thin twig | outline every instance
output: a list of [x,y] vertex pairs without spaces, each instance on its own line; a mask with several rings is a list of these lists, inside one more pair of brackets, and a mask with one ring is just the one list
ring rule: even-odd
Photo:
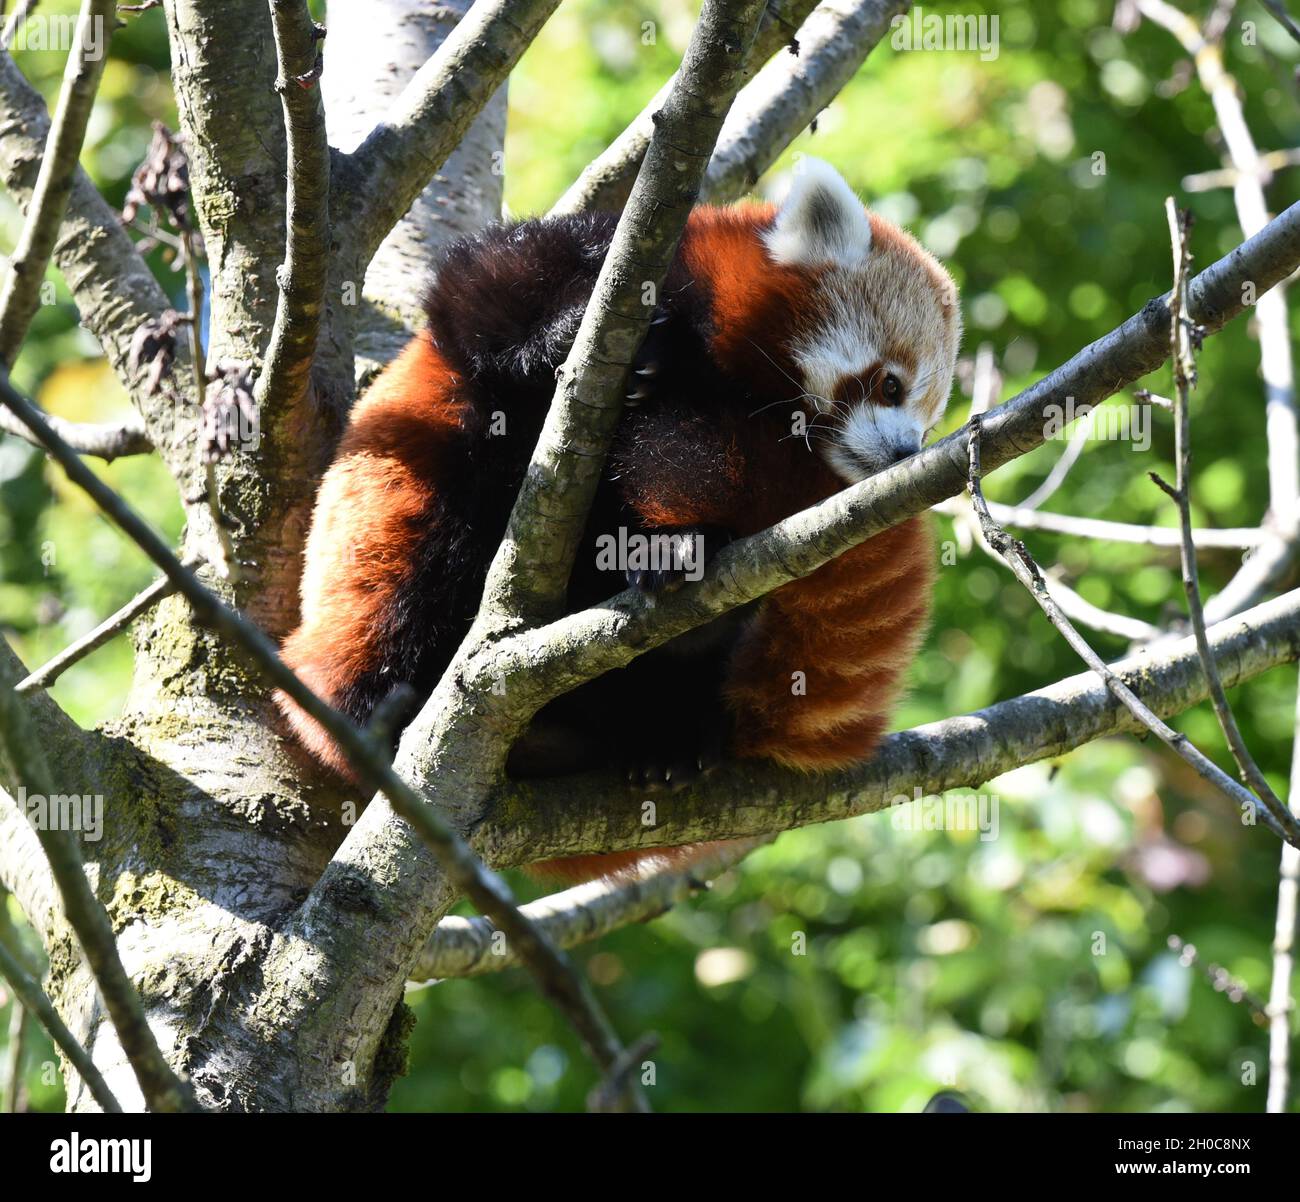
[[[1182,189],[1189,192],[1201,192],[1224,188],[1234,188],[1242,174],[1232,166],[1186,175],[1181,182]],[[1265,182],[1270,181],[1276,171],[1289,167],[1300,165],[1300,149],[1285,149],[1260,153],[1258,161],[1259,168],[1265,175]]]
[[[449,877],[481,912],[491,917],[513,943],[544,994],[567,1016],[602,1071],[617,1063],[623,1048],[586,982],[545,935],[520,914],[504,882],[480,863],[460,836],[427,799],[398,776],[377,744],[343,715],[324,702],[285,665],[267,635],[205,588],[126,502],[91,472],[45,423],[36,408],[0,378],[0,398],[28,426],[72,479],[162,570],[194,608],[196,619],[230,638],[268,678],[322,725],[347,756],[351,767],[364,784],[383,794],[441,861]],[[64,849],[54,841],[46,851],[66,899],[70,886],[64,881],[70,872],[86,887],[78,862],[70,869]],[[635,1090],[628,1103],[638,1109],[646,1107],[640,1092]],[[41,832],[42,845],[58,832]],[[121,970],[112,941],[107,949]],[[6,694],[0,689],[0,717]],[[56,864],[56,852],[65,858]]]
[[1015,508],[1021,511],[1033,511],[1037,509],[1058,491],[1084,450],[1100,407],[1094,407],[1076,425],[1065,450],[1059,457],[1046,478],[1031,494],[1016,504]]
[[[1164,549],[1179,548],[1182,536],[1178,528],[1116,522],[1040,510],[1027,510],[1015,505],[988,500],[989,511],[1000,525],[1105,541],[1144,545]],[[1196,550],[1241,550],[1259,545],[1266,536],[1256,527],[1244,528],[1198,528],[1192,533]],[[957,512],[957,504],[954,498],[935,507],[938,512],[951,516]]]
[[20,29],[39,4],[40,0],[20,0],[18,4],[6,22],[0,36],[0,50],[7,52],[11,49]]
[[29,975],[3,939],[0,939],[0,975],[6,979],[24,1010],[38,1020],[81,1077],[100,1108],[107,1113],[121,1113],[122,1109],[88,1052],[79,1043],[59,1016],[53,1004],[37,982]]
[[[520,910],[565,949],[598,939],[622,926],[649,921],[708,888],[708,882],[736,865],[755,848],[775,838],[773,834],[755,839],[723,842],[684,868],[671,866],[648,876],[627,880],[615,877],[588,882],[524,905]],[[450,916],[439,921],[410,977],[414,982],[477,976],[512,968],[520,962],[512,947],[498,938],[496,928],[486,918]]]
[[23,1063],[27,1047],[30,1013],[15,994],[12,1000],[4,1078],[4,1094],[0,1106],[0,1113],[18,1113],[24,1104],[23,1077]]
[[1296,41],[1300,43],[1300,28],[1291,17],[1281,0],[1262,0],[1262,2],[1275,17],[1281,25]]
[[1196,946],[1184,942],[1178,935],[1170,935],[1166,941],[1170,949],[1179,953],[1181,964],[1185,967],[1199,967],[1216,991],[1222,993],[1234,1004],[1244,1004],[1251,1014],[1253,1021],[1262,1025],[1267,1021],[1267,1011],[1263,1002],[1249,990],[1243,982],[1232,977],[1226,969],[1215,963],[1202,963]]
[[[1054,572],[1044,573],[1044,584],[1063,613],[1072,620],[1097,631],[1135,643],[1146,643],[1163,635],[1160,628],[1142,620],[1104,609],[1093,604],[1061,580]],[[963,525],[970,537],[985,554],[1004,567],[1008,566],[1006,558],[990,545],[969,498],[956,498],[937,509],[952,515],[959,530]]]
[[659,1037],[653,1033],[648,1033],[640,1037],[623,1052],[618,1061],[611,1065],[602,1081],[588,1093],[587,1110],[593,1113],[607,1112],[618,1109],[619,1100],[628,1087],[629,1080],[641,1061],[659,1046]]
[[[68,669],[108,642],[136,618],[176,591],[175,583],[164,576],[156,580],[125,605],[85,635],[75,641],[13,687],[16,693],[23,694],[39,689],[47,689]],[[185,561],[187,567],[193,568],[198,561],[192,558]]]
[[1300,845],[1300,821],[1288,813],[1280,818],[1261,805],[1259,799],[1225,773],[1206,757],[1182,734],[1174,730],[1154,713],[1100,658],[1080,635],[1052,597],[1040,570],[1023,543],[1011,537],[994,522],[985,503],[981,489],[980,442],[982,418],[976,417],[968,426],[969,454],[969,486],[972,500],[986,539],[1005,560],[1051,622],[1085,663],[1100,676],[1117,699],[1205,779],[1216,785],[1237,804],[1253,813],[1257,819],[1287,842]]
[[1242,779],[1283,826],[1294,819],[1267,782],[1247,748],[1226,697],[1208,641],[1193,540],[1190,495],[1190,429],[1189,394],[1196,377],[1193,330],[1186,314],[1189,263],[1188,232],[1191,215],[1178,213],[1173,197],[1168,197],[1166,207],[1174,259],[1174,276],[1170,302],[1170,340],[1174,379],[1176,483],[1172,487],[1153,472],[1151,477],[1175,501],[1180,517],[1182,577],[1193,634],[1206,672],[1212,705]]
[[22,232],[10,260],[9,270],[0,293],[0,365],[11,368],[41,301],[41,289],[73,186],[73,180],[98,86],[108,54],[108,43],[114,21],[114,0],[83,0],[61,89],[32,197],[26,213]]
[[[189,310],[185,324],[188,331],[191,359],[194,369],[195,404],[197,412],[203,413],[205,407],[207,372],[201,325],[203,297],[203,286],[199,263],[199,236],[195,230],[182,226],[180,233],[180,242],[187,283]],[[219,553],[212,557],[213,565],[223,578],[236,583],[240,577],[238,555],[221,506],[215,458],[204,455],[205,499]]]
[[[72,190],[54,252],[54,262],[71,292],[83,325],[96,337],[146,425],[152,442],[185,496],[196,493],[202,472],[192,453],[194,416],[188,406],[179,406],[150,388],[151,374],[133,363],[132,350],[140,327],[158,321],[170,307],[169,298],[94,182],[79,168],[74,171]],[[50,116],[42,95],[28,82],[9,55],[0,57],[0,181],[21,208],[29,208],[50,126]],[[178,376],[190,370],[187,352],[177,358],[175,369]]]
[[[109,463],[117,458],[148,453],[153,448],[142,421],[135,413],[119,423],[75,423],[46,413],[46,419],[67,443],[80,454],[95,456]],[[6,410],[0,409],[0,432],[21,438],[36,446],[40,446],[27,429]]]
[[[1207,621],[1216,622],[1254,603],[1284,582],[1300,553],[1300,427],[1297,422],[1288,314],[1283,288],[1260,294],[1256,306],[1262,369],[1266,392],[1266,425],[1270,500],[1268,517],[1263,526],[1266,538],[1225,587],[1205,603]],[[1241,89],[1225,68],[1220,38],[1224,29],[1202,29],[1192,17],[1164,0],[1136,0],[1141,14],[1169,31],[1193,59],[1201,85],[1210,98],[1235,177],[1233,182],[1234,200],[1243,234],[1249,238],[1268,224],[1268,208],[1263,185],[1270,176],[1245,120]]]

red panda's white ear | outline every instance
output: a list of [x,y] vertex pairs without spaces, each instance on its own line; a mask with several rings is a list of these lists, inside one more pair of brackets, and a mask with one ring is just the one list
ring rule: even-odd
[[764,240],[772,259],[779,264],[813,266],[834,264],[849,267],[860,267],[869,254],[871,241],[870,221],[860,200],[836,170],[821,159],[805,157],[798,162],[788,191]]

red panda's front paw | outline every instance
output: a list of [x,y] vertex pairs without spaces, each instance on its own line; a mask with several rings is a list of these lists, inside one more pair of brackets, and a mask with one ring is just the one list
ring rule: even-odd
[[688,787],[709,774],[729,758],[732,741],[732,725],[728,715],[719,712],[718,719],[692,731],[665,739],[663,746],[637,750],[627,758],[625,769],[628,785],[633,789],[650,792],[677,791]]
[[675,530],[652,531],[641,535],[646,541],[644,554],[629,560],[625,575],[629,585],[649,594],[672,592],[684,583],[701,579],[705,568],[718,551],[733,539],[730,532],[718,527],[700,527]]
[[656,360],[636,362],[628,379],[628,390],[625,397],[625,407],[635,408],[652,399],[657,390],[661,368]]

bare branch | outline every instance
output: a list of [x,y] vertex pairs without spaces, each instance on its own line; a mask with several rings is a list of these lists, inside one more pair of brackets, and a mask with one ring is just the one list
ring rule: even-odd
[[653,1052],[659,1043],[658,1035],[648,1034],[642,1036],[625,1050],[607,1071],[602,1081],[588,1093],[587,1110],[594,1113],[609,1112],[619,1109],[619,1103],[640,1061]]
[[0,36],[0,50],[10,51],[20,29],[39,4],[40,0],[21,0],[6,22]]
[[[1262,372],[1265,381],[1270,499],[1269,518],[1264,525],[1266,539],[1223,590],[1205,604],[1207,621],[1215,622],[1254,603],[1284,582],[1300,553],[1300,435],[1295,404],[1294,378],[1286,300],[1282,288],[1266,294],[1261,289],[1257,306]],[[1201,85],[1209,95],[1234,173],[1234,198],[1243,234],[1249,238],[1268,224],[1268,208],[1263,185],[1270,175],[1245,121],[1240,88],[1224,66],[1220,40],[1223,30],[1202,30],[1192,18],[1164,0],[1136,0],[1142,15],[1170,31],[1193,59]]]
[[1189,392],[1196,378],[1192,333],[1184,316],[1190,254],[1188,248],[1189,214],[1179,215],[1172,197],[1165,200],[1174,258],[1174,285],[1171,295],[1171,354],[1175,385],[1175,436],[1176,482],[1173,488],[1153,474],[1153,478],[1176,503],[1180,516],[1182,576],[1192,630],[1206,672],[1213,708],[1243,781],[1282,824],[1292,817],[1268,784],[1246,746],[1229,705],[1209,647],[1192,535],[1190,492],[1190,431]]
[[[706,779],[658,802],[658,826],[645,827],[640,804],[612,805],[626,790],[613,772],[503,785],[473,841],[490,864],[505,866],[547,858],[754,836],[881,811],[914,798],[961,788],[977,788],[1001,774],[1036,761],[1057,757],[1104,736],[1149,733],[1094,672],[1088,671],[984,709],[886,736],[866,764],[840,772],[812,775],[752,760],[723,765]],[[1295,590],[1209,629],[1210,642],[1225,684],[1229,688],[1300,657],[1300,590]],[[1164,718],[1203,702],[1208,692],[1195,642],[1189,637],[1146,649],[1114,663],[1109,669]]]
[[[559,946],[565,949],[595,940],[623,926],[649,921],[706,889],[710,880],[726,871],[772,837],[724,842],[684,868],[670,867],[640,879],[607,878],[589,882],[522,906],[521,912],[540,927]],[[518,956],[488,919],[451,916],[440,920],[410,978],[417,981],[485,975],[518,965]]]
[[[1043,577],[1044,586],[1064,614],[1072,620],[1093,629],[1136,643],[1145,643],[1164,634],[1159,628],[1147,622],[1095,606],[1061,580],[1057,572],[1049,571]],[[953,498],[939,508],[953,517],[956,530],[964,528],[973,542],[987,555],[1004,568],[1008,566],[1006,560],[988,541],[982,524],[968,498]]]
[[[677,78],[676,72],[618,137],[587,166],[550,211],[553,216],[597,210],[620,211],[625,204],[654,130],[654,118],[665,102]],[[762,64],[786,47],[791,55],[796,53],[795,33],[815,6],[817,0],[777,0],[766,8],[742,70],[748,80]]]
[[[137,414],[118,423],[73,423],[47,413],[46,420],[77,453],[97,457],[109,463],[117,458],[148,453],[154,448]],[[36,446],[41,445],[22,424],[6,410],[0,410],[0,432],[22,438]]]
[[122,1109],[88,1052],[80,1045],[59,1016],[50,1000],[37,982],[26,971],[0,931],[0,975],[6,979],[23,1008],[38,1020],[84,1081],[95,1100],[105,1113],[121,1113]]
[[[165,1060],[148,1025],[141,999],[122,965],[109,916],[88,883],[73,832],[55,829],[49,823],[36,826],[36,833],[62,898],[65,918],[76,935],[147,1105],[154,1111],[196,1110],[197,1106],[188,1085],[182,1083]],[[0,659],[0,746],[16,777],[32,791],[47,797],[57,791],[50,776],[44,751],[24,701],[13,692],[16,674],[11,675],[13,661]],[[65,453],[76,467],[96,479],[69,448]]]
[[[341,317],[354,323],[355,374],[359,386],[396,355],[426,320],[422,302],[430,264],[442,247],[501,218],[504,186],[504,147],[508,87],[502,87],[486,102],[450,155],[365,264],[339,263],[335,269],[338,278],[353,280],[364,275],[361,305],[344,307]],[[321,81],[330,145],[345,154],[355,150],[396,101],[405,86],[439,48],[471,6],[472,0],[445,0],[435,5],[423,0],[368,0],[363,4],[336,4],[328,13],[331,44],[344,50],[328,52]]]
[[1300,43],[1300,28],[1288,13],[1282,0],[1262,0],[1263,3],[1275,17],[1282,26],[1296,41]]
[[[1027,510],[1016,505],[987,501],[990,513],[999,524],[1025,530],[1036,530],[1105,541],[1139,544],[1159,548],[1178,548],[1181,544],[1181,533],[1178,528],[1151,526],[1080,517],[1049,511]],[[1236,550],[1258,546],[1268,537],[1258,527],[1212,529],[1198,528],[1193,531],[1193,543],[1197,550],[1217,549]],[[938,512],[951,515],[957,511],[956,501],[946,501],[935,507]]]
[[1220,965],[1202,960],[1196,947],[1184,941],[1180,936],[1173,934],[1168,937],[1167,946],[1172,950],[1179,953],[1180,964],[1187,968],[1198,967],[1217,992],[1223,994],[1232,1004],[1244,1004],[1255,1022],[1261,1025],[1267,1021],[1266,1006],[1247,987],[1243,981],[1234,977]]
[[8,273],[0,293],[0,363],[11,368],[41,301],[40,291],[73,186],[73,179],[98,85],[108,53],[108,44],[115,18],[115,0],[83,0],[56,108],[21,235],[10,260]]
[[770,62],[740,94],[721,133],[703,185],[703,198],[718,204],[736,198],[748,191],[789,144],[804,130],[844,87],[889,28],[892,20],[910,7],[910,0],[823,0],[800,27],[798,56],[783,55]]
[[309,388],[312,365],[321,324],[330,244],[329,186],[330,159],[318,81],[323,63],[319,46],[325,30],[313,22],[305,0],[270,0],[279,71],[276,87],[281,97],[286,134],[287,192],[285,259],[277,277],[280,291],[271,338],[255,394],[260,411],[299,403]]
[[[112,615],[15,685],[15,692],[22,694],[41,689],[47,689],[69,668],[108,642],[140,615],[177,590],[174,582],[164,576],[155,581]],[[188,560],[185,566],[194,567],[196,561]]]
[[0,1112],[17,1113],[25,1107],[25,1096],[22,1077],[22,1065],[27,1050],[30,1027],[30,1012],[15,996],[11,1006],[3,1085],[3,1095],[0,1099]]
[[368,262],[382,241],[454,149],[473,120],[503,82],[559,3],[555,0],[478,0],[409,84],[391,111],[353,153],[339,162],[339,181],[347,181],[337,192],[337,224],[342,234],[357,238],[362,263]]
[[1061,486],[1084,449],[1090,434],[1097,411],[1095,407],[1077,423],[1065,450],[1059,457],[1046,478],[1032,493],[1017,504],[1016,509],[1033,512],[1049,499]]
[[[1294,966],[1298,903],[1300,899],[1300,850],[1286,844],[1282,849],[1273,945],[1272,977],[1267,1011],[1269,1019],[1269,1078],[1266,1105],[1267,1113],[1286,1113],[1290,1087],[1291,1030],[1295,1005],[1291,992]],[[1289,799],[1292,812],[1300,818],[1300,690],[1298,690],[1291,768]]]
[[983,419],[976,417],[969,425],[970,487],[972,500],[986,539],[1005,560],[1051,622],[1076,652],[1102,679],[1118,700],[1205,779],[1216,785],[1245,811],[1250,810],[1272,831],[1287,842],[1300,846],[1300,823],[1289,813],[1278,814],[1220,769],[1206,757],[1182,734],[1169,727],[1107,666],[1078,633],[1048,591],[1038,566],[1020,541],[1012,538],[997,526],[985,505],[980,484],[980,430]]
[[12,895],[24,915],[44,945],[48,945],[48,937],[57,920],[60,910],[56,885],[37,838],[23,811],[4,786],[0,784],[0,888]]
[[[1233,188],[1241,176],[1235,167],[1227,167],[1188,175],[1182,178],[1181,185],[1187,192],[1202,192],[1226,187]],[[1265,172],[1268,179],[1278,170],[1300,164],[1300,150],[1287,149],[1260,153],[1258,166]]]
[[[148,388],[148,370],[136,370],[131,363],[132,342],[142,324],[157,321],[170,306],[169,299],[122,226],[119,218],[81,168],[73,170],[71,193],[54,250],[54,261],[71,290],[82,322],[97,336],[119,379],[126,385],[150,437],[185,497],[199,491],[192,443],[193,417]],[[50,123],[45,103],[7,54],[0,54],[0,126],[5,132],[0,141],[0,180],[20,207],[29,208]],[[178,357],[177,368],[189,372],[188,355]]]
[[746,48],[752,41],[763,0],[736,0],[732,4],[706,3],[671,93],[657,117],[656,128],[627,205],[620,218],[572,347],[557,375],[558,385],[502,542],[487,575],[483,605],[488,618],[544,619],[560,613],[574,558],[621,411],[627,371],[644,338],[719,131],[742,80]]

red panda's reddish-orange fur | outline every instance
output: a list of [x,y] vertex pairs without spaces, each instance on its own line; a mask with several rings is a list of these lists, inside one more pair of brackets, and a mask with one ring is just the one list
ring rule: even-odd
[[[391,687],[406,681],[427,694],[472,621],[488,560],[499,541],[564,358],[612,231],[612,218],[593,217],[491,230],[449,250],[429,300],[430,326],[383,372],[358,404],[320,491],[306,552],[301,625],[284,644],[284,658],[321,695],[363,724]],[[768,240],[788,208],[696,209],[661,294],[660,315],[638,360],[651,384],[623,416],[570,586],[571,608],[593,605],[620,589],[622,581],[595,569],[591,537],[627,523],[640,532],[721,530],[725,539],[753,534],[845,487],[842,467],[810,438],[790,437],[791,409],[839,415],[841,425],[821,427],[868,463],[873,443],[853,444],[847,414],[870,405],[884,429],[905,429],[904,417],[886,412],[880,383],[887,372],[906,378],[918,432],[938,419],[949,387],[958,326],[946,273],[904,234],[875,217],[843,220],[869,242],[875,258],[857,274],[789,253],[790,230]],[[603,749],[671,748],[714,711],[729,714],[728,754],[816,772],[844,767],[866,759],[882,735],[927,621],[935,558],[926,519],[917,518],[890,529],[769,595],[752,612],[717,623],[719,636],[699,652],[661,648],[553,703],[541,714],[586,736],[563,770],[597,767]],[[575,880],[632,870],[649,859],[686,863],[708,845],[557,859],[535,867],[540,874]],[[864,360],[834,378],[818,371],[818,331],[861,319]],[[282,695],[277,698],[299,740],[321,762],[347,777],[344,759],[318,725]],[[828,203],[807,216],[812,245],[847,202],[831,182]],[[522,754],[510,769],[538,775]],[[508,437],[492,437],[499,418]]]
[[[312,690],[335,704],[370,666],[377,617],[408,584],[416,558],[412,551],[433,516],[435,493],[464,421],[465,403],[457,399],[454,376],[425,333],[418,335],[385,370],[355,407],[331,468],[322,482],[307,547],[300,626],[283,642],[282,656]],[[345,758],[324,729],[285,694],[275,696],[301,743],[319,760],[344,777],[353,778]]]

